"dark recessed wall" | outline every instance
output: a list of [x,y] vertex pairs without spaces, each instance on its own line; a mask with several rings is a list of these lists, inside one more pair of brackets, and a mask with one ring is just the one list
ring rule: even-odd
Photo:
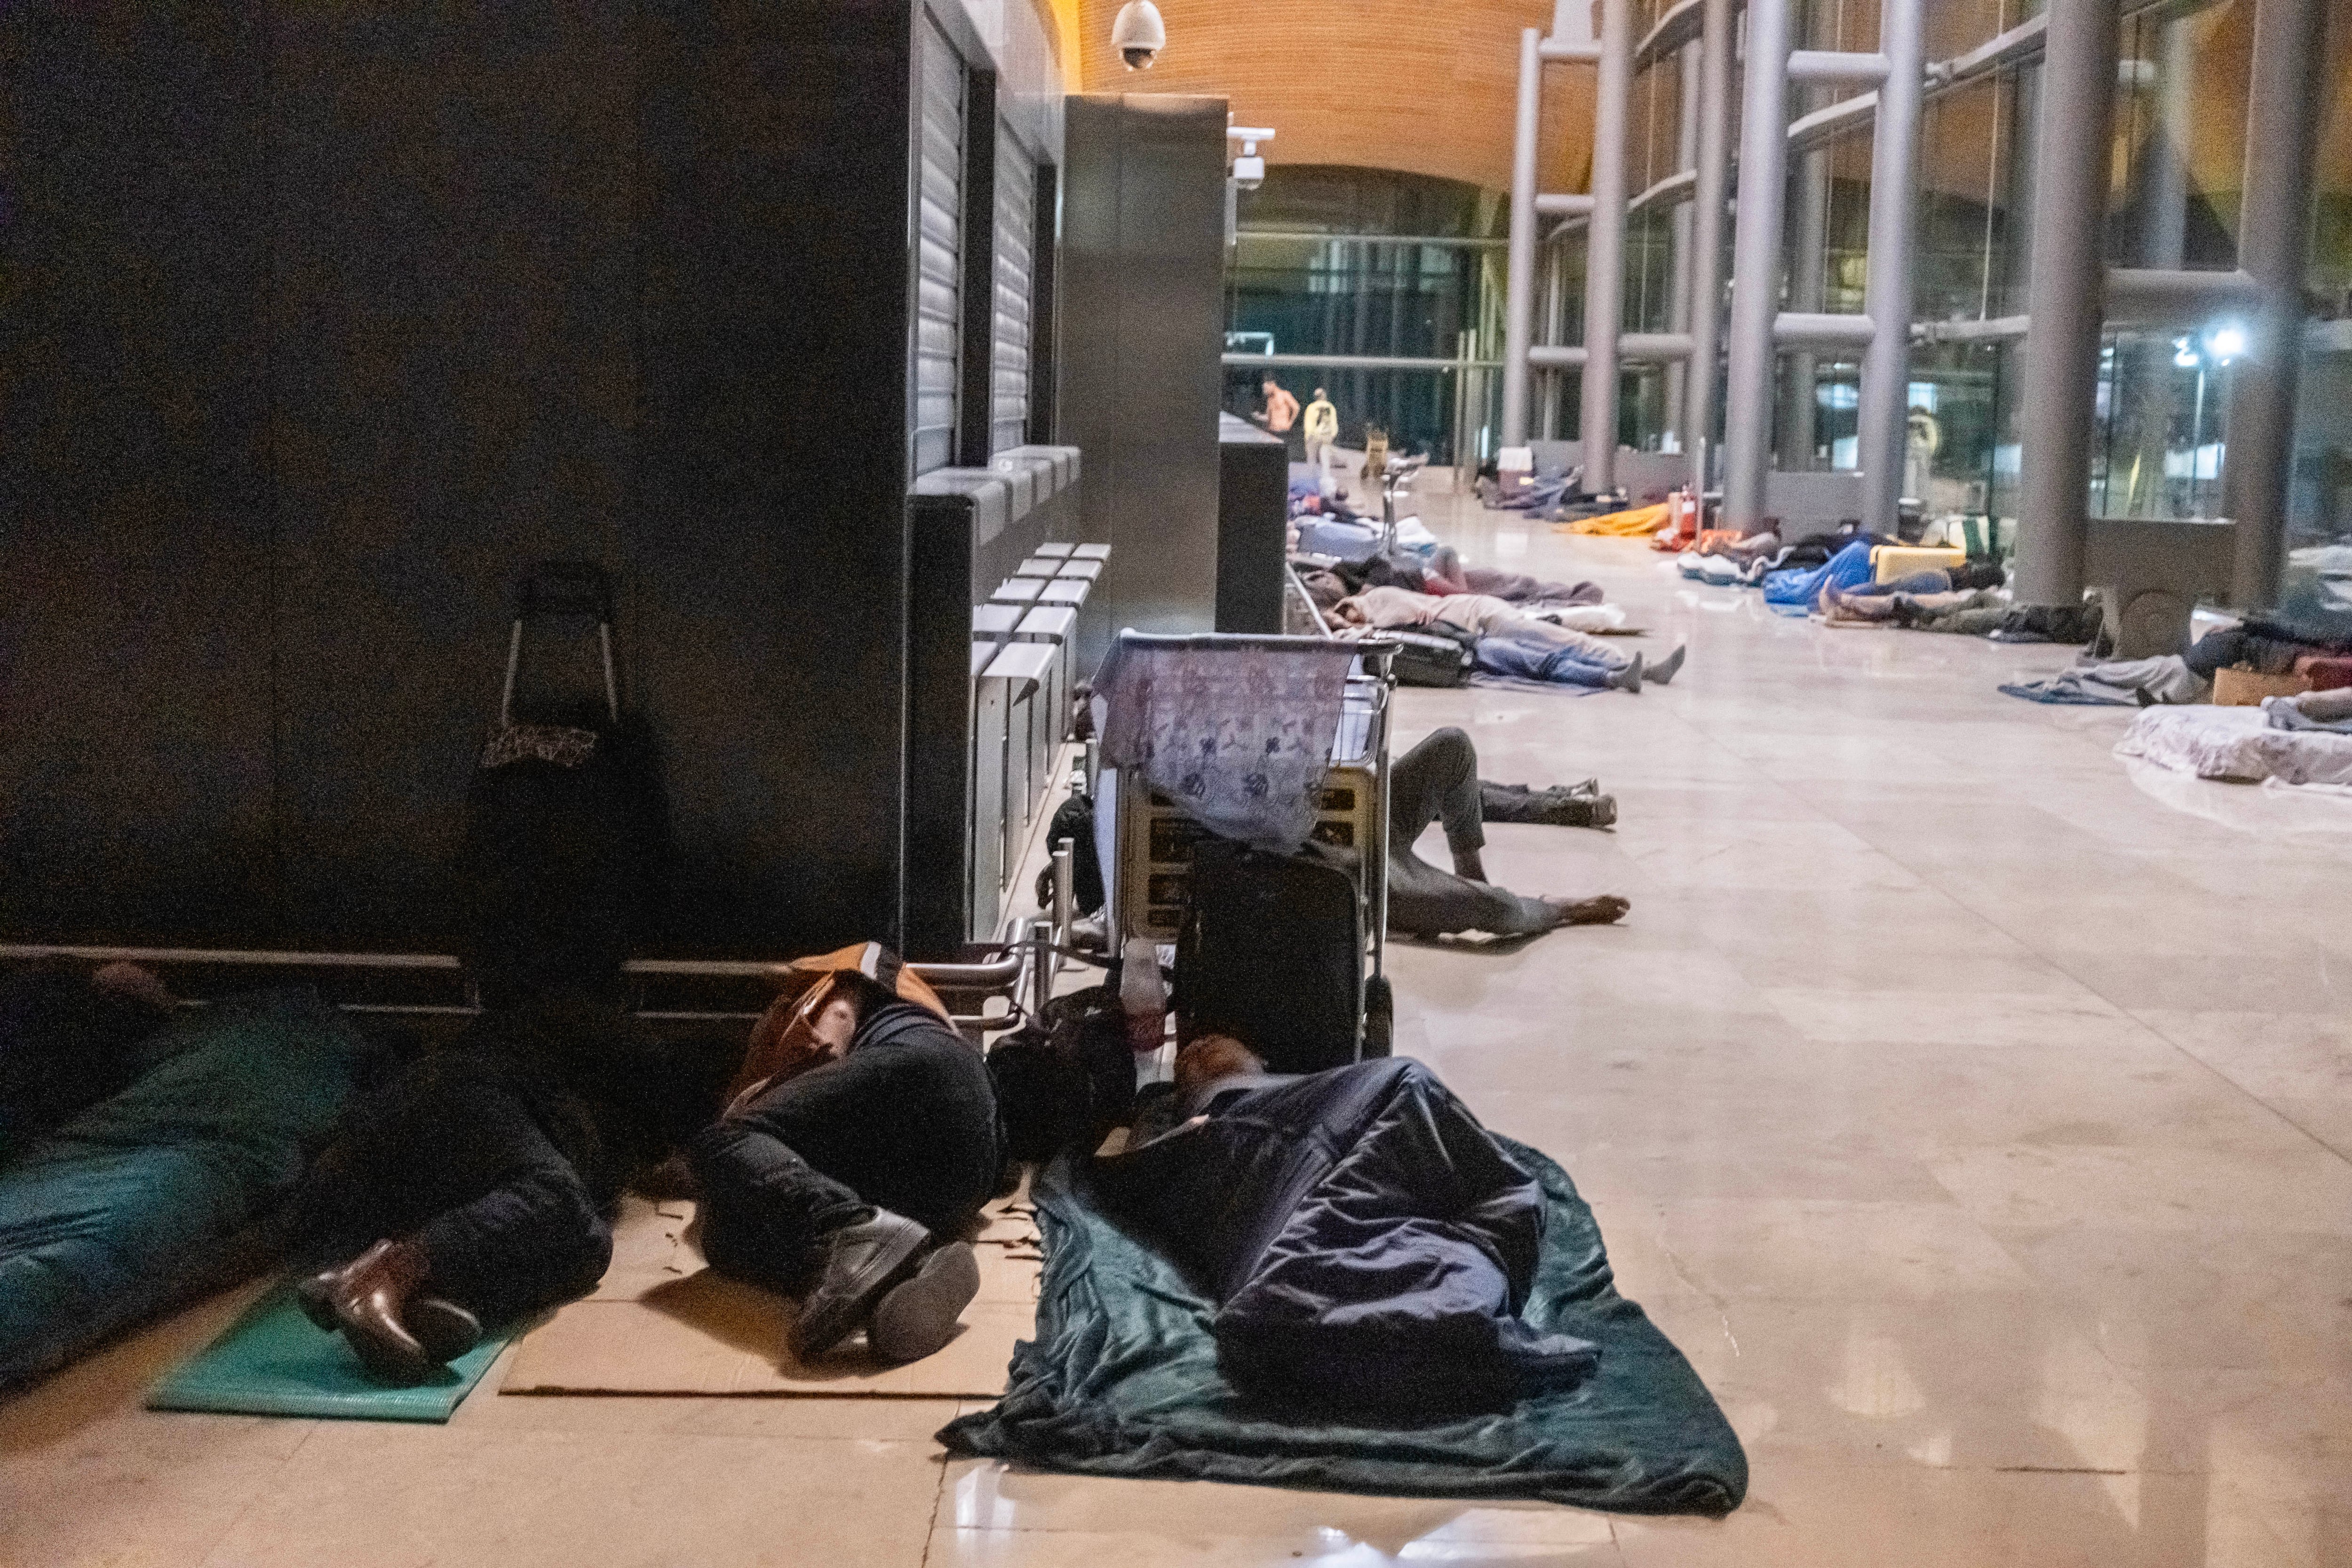
[[496,700],[514,571],[540,557],[601,560],[620,582],[625,683],[661,745],[682,860],[660,947],[765,953],[894,932],[898,910],[906,558],[904,352],[909,11],[902,4],[578,4],[543,7],[65,5],[17,4],[0,21],[11,129],[0,218],[0,931],[11,938],[437,946],[453,925],[446,873],[465,784]]

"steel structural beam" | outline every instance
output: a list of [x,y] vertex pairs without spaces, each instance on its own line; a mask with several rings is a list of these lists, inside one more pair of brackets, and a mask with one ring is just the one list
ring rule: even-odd
[[2084,585],[2088,491],[2106,275],[2103,254],[2120,21],[2119,0],[2069,0],[2048,12],[2031,208],[2032,238],[2027,293],[2035,330],[2024,340],[2021,423],[2028,435],[2022,450],[2015,593],[2023,604],[2059,605],[2078,604]]
[[1876,325],[1862,363],[1856,463],[1863,474],[1864,527],[1893,538],[1896,530],[1907,458],[1909,354],[1917,202],[1917,152],[1925,71],[1924,0],[1881,0],[1879,48],[1889,65],[1880,88],[1874,142],[1864,308]]
[[1500,437],[1503,447],[1525,446],[1528,435],[1528,352],[1532,338],[1537,212],[1537,161],[1542,65],[1539,31],[1528,27],[1521,32],[1515,129],[1507,276],[1505,341]]
[[1612,490],[1618,436],[1619,344],[1623,302],[1627,192],[1626,143],[1632,74],[1632,0],[1600,0],[1601,38],[1591,187],[1592,198],[1585,282],[1584,342],[1586,353],[1580,409],[1586,489],[1598,493]]
[[1733,45],[1731,0],[1703,0],[1700,26],[1699,119],[1693,212],[1690,328],[1694,346],[1685,380],[1685,447],[1691,453],[1693,487],[1703,493],[1709,486],[1708,456],[1713,441],[1719,381],[1717,364],[1722,313],[1723,234],[1729,156],[1730,65]]
[[1774,330],[1778,301],[1787,149],[1787,66],[1791,48],[1790,0],[1749,0],[1748,13],[1728,347],[1723,513],[1725,527],[1746,533],[1760,527],[1764,515],[1764,479],[1770,460],[1772,395],[1776,363]]
[[2303,289],[2315,205],[2312,196],[2321,92],[2323,0],[2261,0],[2255,15],[2238,262],[2256,289],[2245,327],[2248,351],[2232,381],[2223,480],[2223,511],[2237,521],[2231,600],[2244,607],[2270,606],[2276,599],[2283,563],[2305,309]]

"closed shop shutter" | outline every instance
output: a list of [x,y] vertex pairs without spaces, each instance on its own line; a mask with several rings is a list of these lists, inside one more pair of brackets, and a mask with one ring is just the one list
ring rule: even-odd
[[995,246],[993,293],[992,452],[1024,444],[1029,412],[1035,209],[1036,162],[1006,125],[999,123],[995,190]]
[[918,250],[912,375],[914,393],[909,438],[911,472],[919,476],[952,461],[957,417],[961,321],[959,310],[966,100],[966,68],[949,39],[926,12],[919,33],[921,96],[918,136],[919,153],[916,223]]

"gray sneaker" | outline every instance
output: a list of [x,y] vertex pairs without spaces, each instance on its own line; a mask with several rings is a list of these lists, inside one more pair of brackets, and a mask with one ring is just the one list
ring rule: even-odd
[[806,1363],[832,1350],[865,1321],[886,1291],[914,1272],[918,1259],[929,1239],[929,1231],[915,1221],[879,1208],[871,1219],[830,1232],[824,1238],[825,1254],[818,1281],[804,1298],[791,1331],[791,1350],[796,1358]]
[[953,1336],[961,1312],[976,1296],[981,1282],[975,1252],[969,1244],[959,1241],[940,1247],[926,1258],[913,1277],[892,1288],[876,1306],[867,1323],[867,1343],[880,1359],[895,1364],[921,1360],[942,1349]]

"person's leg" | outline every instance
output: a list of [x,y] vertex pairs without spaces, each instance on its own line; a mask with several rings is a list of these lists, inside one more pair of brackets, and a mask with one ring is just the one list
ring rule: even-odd
[[1552,930],[1562,921],[1559,908],[1542,900],[1525,897],[1485,882],[1446,873],[1411,855],[1391,852],[1388,910],[1391,930],[1425,939],[1478,930],[1497,936],[1530,935]]
[[992,1192],[1003,1162],[995,1105],[984,1062],[941,1022],[906,1005],[887,1004],[890,1020],[869,1014],[847,1056],[778,1086],[744,1110],[697,1137],[688,1152],[705,1190],[705,1255],[724,1272],[804,1297],[793,1328],[793,1352],[804,1359],[821,1354],[866,1322],[870,1344],[888,1360],[915,1360],[943,1344],[978,1287],[977,1262],[956,1233]]
[[557,1147],[518,1081],[519,1068],[456,1052],[426,1057],[359,1106],[306,1178],[296,1205],[302,1258],[325,1268],[302,1286],[303,1305],[322,1329],[340,1331],[372,1371],[394,1382],[411,1382],[472,1345],[482,1324],[499,1325],[592,1289],[611,1259],[611,1231],[575,1156]]
[[819,1258],[824,1233],[870,1219],[876,1209],[851,1188],[814,1169],[794,1151],[749,1119],[727,1118],[700,1132],[687,1152],[703,1196],[699,1212],[705,1257],[721,1273],[789,1294],[804,1286]]
[[[1428,826],[1441,820],[1445,811],[1448,794],[1458,786],[1464,752],[1469,751],[1468,773],[1474,781],[1475,774],[1475,753],[1464,731],[1449,728],[1433,732],[1391,763],[1390,770],[1390,838],[1392,847],[1410,847]],[[1473,847],[1483,844],[1483,834]]]

